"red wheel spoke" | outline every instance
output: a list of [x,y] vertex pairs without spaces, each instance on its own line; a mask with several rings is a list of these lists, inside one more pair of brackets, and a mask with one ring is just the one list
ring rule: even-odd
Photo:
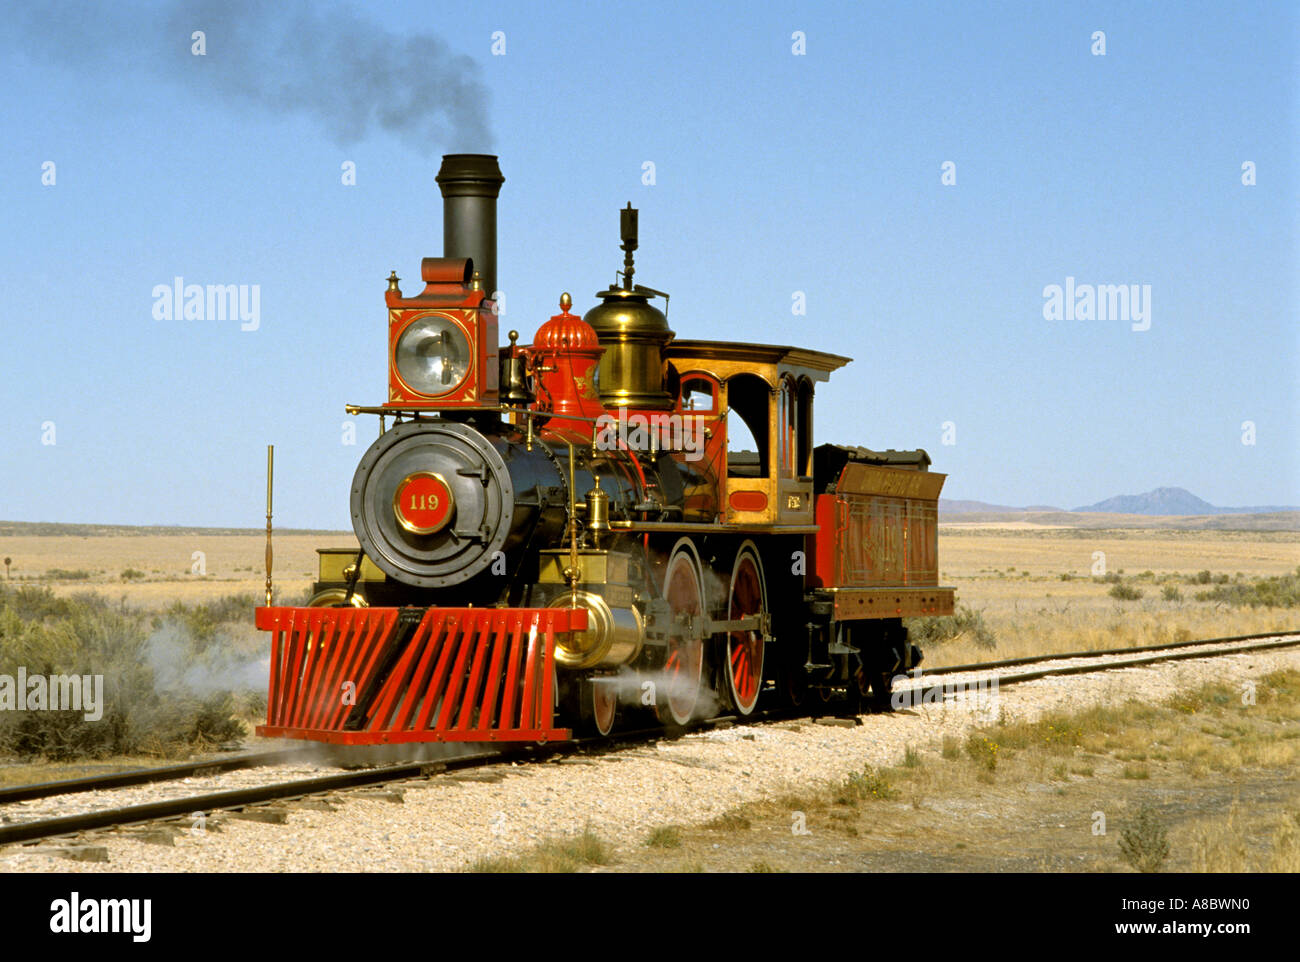
[[[683,725],[689,722],[698,700],[702,673],[704,645],[702,639],[671,637],[663,670],[669,683],[661,694],[659,708],[661,719]],[[664,583],[664,596],[678,624],[692,624],[705,610],[704,591],[697,553],[688,539],[682,538],[674,549],[667,566]]]
[[[732,701],[741,714],[748,714],[755,708],[762,683],[764,644],[761,632],[752,630],[733,632],[728,639],[727,680]],[[742,547],[733,568],[727,618],[732,620],[762,614],[766,608],[762,573],[756,550],[750,542]]]

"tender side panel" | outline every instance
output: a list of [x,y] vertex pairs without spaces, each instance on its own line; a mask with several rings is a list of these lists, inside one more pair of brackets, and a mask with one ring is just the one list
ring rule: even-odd
[[937,506],[932,502],[910,499],[835,494],[817,496],[816,516],[820,531],[809,538],[815,546],[811,554],[810,584],[815,587],[863,587],[885,585],[936,585],[938,578],[937,551]]
[[815,510],[819,533],[809,536],[809,587],[835,590],[835,619],[887,618],[952,613],[953,589],[938,587],[937,502],[946,475],[851,462],[845,466],[832,491],[817,496]]

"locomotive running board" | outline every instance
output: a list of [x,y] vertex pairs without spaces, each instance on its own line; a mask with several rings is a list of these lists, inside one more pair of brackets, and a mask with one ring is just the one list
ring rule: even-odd
[[354,745],[393,744],[415,742],[544,742],[571,738],[571,731],[553,726],[555,691],[555,634],[587,629],[585,609],[357,608],[259,607],[256,611],[256,627],[273,633],[266,724],[255,728],[259,735]]

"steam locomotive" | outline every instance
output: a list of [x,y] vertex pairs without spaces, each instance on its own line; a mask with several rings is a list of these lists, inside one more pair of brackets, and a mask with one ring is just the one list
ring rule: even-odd
[[257,625],[272,633],[268,717],[258,734],[346,744],[471,741],[548,742],[587,732],[605,736],[632,718],[677,729],[719,712],[746,717],[765,707],[810,705],[817,712],[853,712],[888,703],[890,678],[920,662],[902,619],[952,613],[953,589],[938,585],[937,502],[945,476],[931,471],[927,453],[813,443],[813,389],[851,359],[800,347],[678,339],[666,319],[669,295],[634,282],[639,213],[629,205],[619,212],[623,269],[583,317],[573,312],[569,293],[526,345],[514,331],[499,345],[495,205],[504,180],[494,155],[445,155],[437,178],[444,200],[444,256],[422,260],[422,290],[408,297],[394,271],[387,281],[388,399],[380,406],[348,405],[349,414],[378,416],[380,434],[356,467],[349,506],[358,545],[320,550],[319,576],[308,606],[258,608]]

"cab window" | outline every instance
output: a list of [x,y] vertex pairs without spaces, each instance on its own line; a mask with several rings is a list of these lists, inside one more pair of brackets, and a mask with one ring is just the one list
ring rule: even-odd
[[737,374],[727,380],[728,417],[727,424],[728,473],[730,477],[768,478],[770,472],[769,447],[769,423],[772,405],[772,393],[768,382],[754,374]]
[[681,380],[680,409],[694,413],[717,413],[718,384],[711,379],[698,375],[687,375]]

